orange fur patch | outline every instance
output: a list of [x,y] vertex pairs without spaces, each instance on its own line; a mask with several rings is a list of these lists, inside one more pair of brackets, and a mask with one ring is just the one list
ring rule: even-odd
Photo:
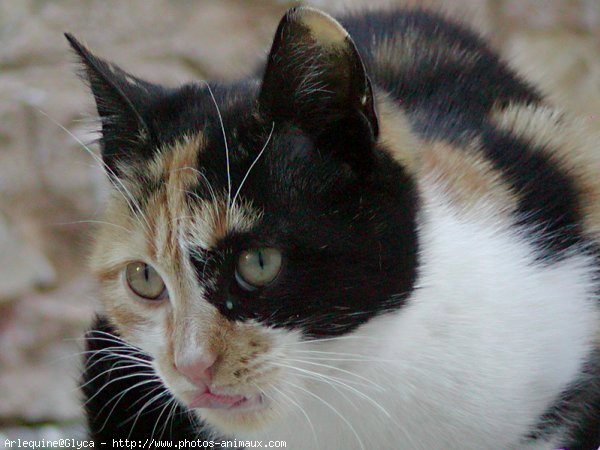
[[492,163],[485,158],[478,146],[477,142],[473,142],[466,148],[458,148],[441,141],[430,142],[421,140],[411,131],[407,118],[395,101],[382,93],[376,95],[378,113],[380,124],[380,135],[379,142],[383,150],[389,153],[392,158],[422,183],[428,183],[440,190],[457,210],[464,213],[468,212],[471,216],[480,214],[481,218],[501,214],[508,215],[517,208],[518,197],[503,178],[502,173],[495,169]]
[[148,325],[148,320],[144,317],[140,315],[132,308],[124,304],[118,304],[110,302],[106,307],[106,311],[113,323],[121,330],[125,333],[131,332],[131,331]]
[[457,148],[447,143],[441,142],[434,142],[423,146],[421,153],[421,176],[442,190],[445,196],[458,211],[479,214],[483,217],[493,211],[495,215],[499,214],[508,215],[516,210],[518,202],[518,196],[511,189],[502,176],[482,154],[475,141],[467,148]]
[[420,143],[410,129],[410,126],[405,115],[389,96],[381,92],[377,92],[376,97],[376,108],[379,121],[380,134],[379,141],[384,150],[388,152],[392,158],[406,169],[412,174],[416,173],[418,164]]

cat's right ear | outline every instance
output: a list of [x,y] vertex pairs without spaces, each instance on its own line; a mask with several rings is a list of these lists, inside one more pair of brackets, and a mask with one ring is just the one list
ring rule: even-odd
[[101,141],[102,157],[110,176],[119,176],[120,167],[133,161],[150,157],[155,147],[155,134],[151,126],[151,121],[149,104],[151,98],[161,92],[161,87],[144,81],[131,75],[115,65],[104,60],[94,55],[71,34],[65,33],[66,38],[77,55],[83,67],[82,76],[89,86],[94,96],[98,113],[102,126],[102,136]]

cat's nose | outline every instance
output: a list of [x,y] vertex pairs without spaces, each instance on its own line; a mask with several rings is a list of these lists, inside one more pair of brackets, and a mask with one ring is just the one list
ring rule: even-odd
[[209,385],[212,379],[213,373],[213,367],[216,360],[216,355],[212,353],[205,353],[193,357],[179,360],[176,360],[175,365],[176,369],[190,381],[194,384],[200,387],[205,387]]

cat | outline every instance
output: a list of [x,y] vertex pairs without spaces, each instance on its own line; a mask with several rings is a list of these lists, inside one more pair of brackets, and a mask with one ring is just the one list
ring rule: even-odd
[[425,10],[401,9],[354,14],[337,19],[310,6],[290,9],[279,23],[267,60],[258,75],[232,83],[196,82],[172,89],[145,81],[98,57],[68,33],[67,38],[79,58],[100,115],[102,161],[112,187],[105,218],[96,235],[91,268],[99,283],[104,307],[90,333],[82,385],[91,437],[97,441],[124,438],[282,440],[291,449],[594,449],[600,445],[600,155],[597,138],[586,123],[553,106],[538,89],[514,72],[478,34],[442,15]]

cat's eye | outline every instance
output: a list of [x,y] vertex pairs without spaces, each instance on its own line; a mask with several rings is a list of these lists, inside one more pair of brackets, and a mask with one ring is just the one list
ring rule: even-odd
[[274,248],[259,248],[245,251],[239,255],[235,277],[238,283],[241,287],[247,290],[253,290],[268,285],[276,278],[280,271],[282,263],[282,255],[280,251]]
[[128,286],[137,296],[150,300],[158,300],[163,298],[166,291],[165,283],[156,270],[151,266],[142,262],[134,262],[127,265],[125,271],[125,275]]

